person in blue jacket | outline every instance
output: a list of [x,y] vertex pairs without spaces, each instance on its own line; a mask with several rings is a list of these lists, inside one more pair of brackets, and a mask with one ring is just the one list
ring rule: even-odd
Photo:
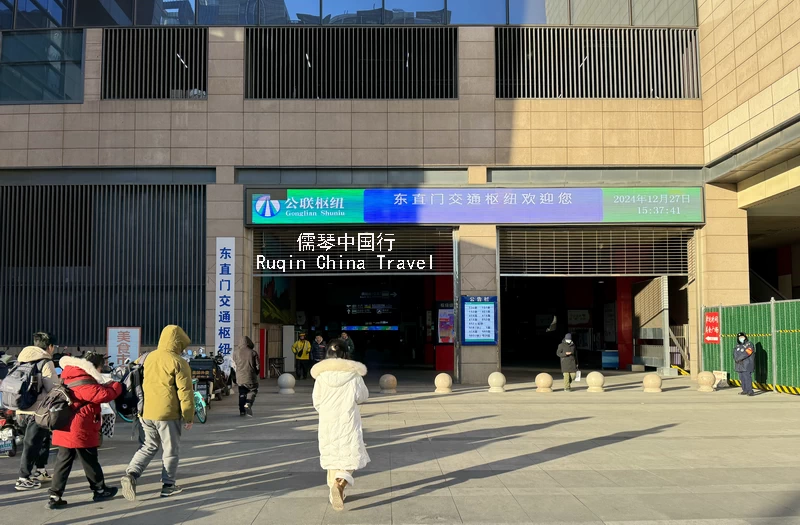
[[737,333],[737,344],[734,350],[735,371],[739,374],[742,388],[740,395],[755,396],[752,384],[752,376],[755,366],[755,348],[744,332]]

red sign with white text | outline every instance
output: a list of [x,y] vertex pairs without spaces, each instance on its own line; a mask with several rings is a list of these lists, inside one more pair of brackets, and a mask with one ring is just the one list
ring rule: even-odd
[[705,319],[704,342],[708,344],[720,344],[720,314],[717,312],[706,312]]

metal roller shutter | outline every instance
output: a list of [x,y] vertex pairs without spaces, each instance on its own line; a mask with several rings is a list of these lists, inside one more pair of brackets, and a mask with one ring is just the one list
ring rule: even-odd
[[690,265],[689,245],[693,238],[693,228],[664,228],[568,229],[542,228],[538,229],[499,229],[499,254],[500,272],[502,276],[679,276],[689,275]]
[[[453,273],[453,228],[411,227],[400,228],[378,227],[329,227],[309,226],[301,228],[262,228],[254,230],[253,269],[254,276],[304,276],[322,275],[326,276],[407,275],[444,275]],[[365,248],[359,249],[360,239],[372,240],[373,249]],[[403,268],[398,268],[398,261],[404,261]],[[363,261],[363,266],[356,266],[358,261]],[[347,265],[348,260],[356,263]],[[321,257],[323,268],[319,267]]]

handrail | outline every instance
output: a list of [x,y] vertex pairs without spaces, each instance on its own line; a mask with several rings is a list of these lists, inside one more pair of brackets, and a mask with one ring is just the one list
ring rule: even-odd
[[752,269],[751,268],[750,273],[751,292],[750,294],[752,299],[753,295],[753,287],[752,285],[754,280],[758,283],[769,292],[770,296],[777,300],[787,300],[787,298],[777,289]]

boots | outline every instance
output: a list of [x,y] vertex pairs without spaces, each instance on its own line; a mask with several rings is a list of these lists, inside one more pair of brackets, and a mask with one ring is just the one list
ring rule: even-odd
[[334,510],[339,511],[344,510],[344,490],[347,485],[347,481],[340,479],[336,479],[330,489],[330,501]]

